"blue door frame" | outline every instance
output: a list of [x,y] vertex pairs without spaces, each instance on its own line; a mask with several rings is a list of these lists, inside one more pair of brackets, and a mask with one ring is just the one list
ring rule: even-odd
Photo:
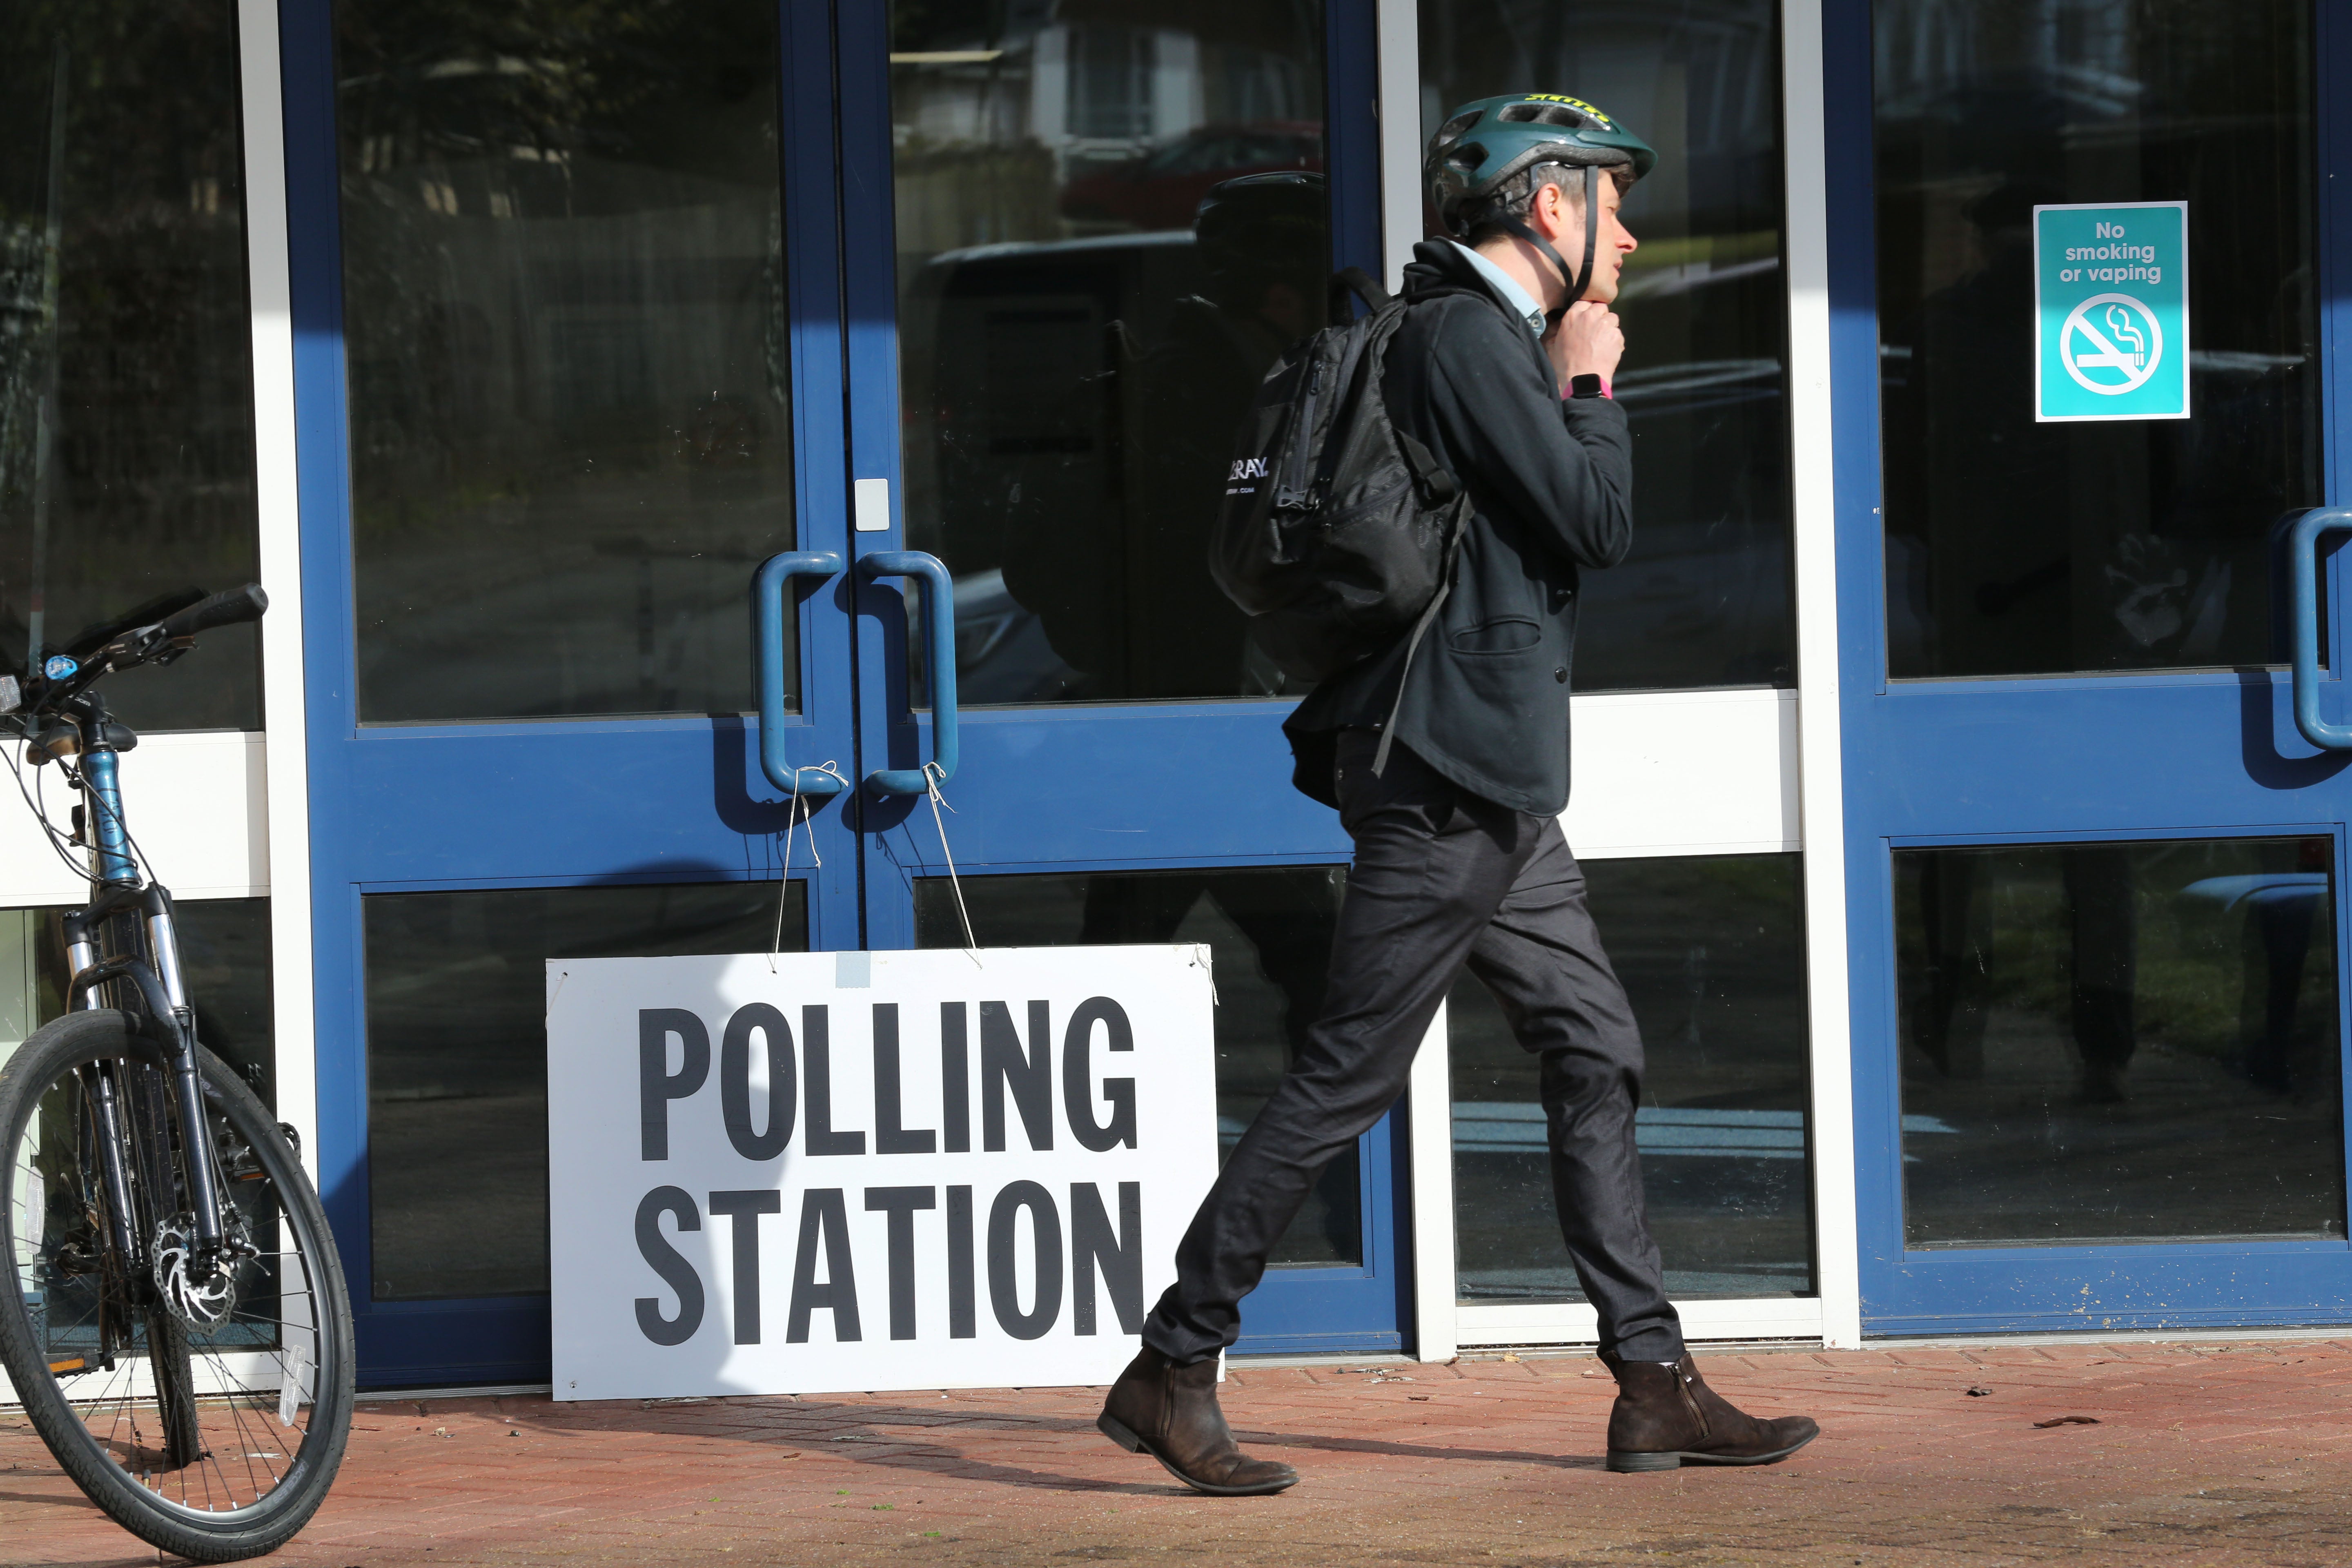
[[[549,1316],[544,1296],[395,1303],[373,1300],[362,897],[381,891],[774,879],[787,805],[761,774],[755,721],[704,718],[362,727],[358,722],[331,7],[329,0],[280,0],[280,42],[285,110],[305,626],[320,1180],[352,1288],[363,1383],[377,1386],[544,1380],[549,1371]],[[846,526],[829,6],[792,0],[782,6],[782,104],[798,539],[803,548],[844,551]],[[786,743],[795,763],[854,758],[848,605],[835,581],[803,597],[798,625],[803,700]],[[824,869],[804,869],[811,943],[823,949],[858,946],[856,848],[833,813],[814,821]],[[781,520],[776,550],[793,548],[790,520]]]
[[[1909,847],[2267,836],[2327,837],[2335,844],[2335,886],[2346,887],[2352,757],[2315,752],[2298,733],[2285,670],[2163,673],[2111,677],[1891,682],[1886,676],[1873,162],[1872,16],[1869,0],[1828,0],[1823,12],[1838,592],[1862,1315],[1865,1332],[1879,1334],[2320,1322],[2352,1321],[2352,1244],[2337,1241],[1906,1250],[1904,1238],[1892,853]],[[2327,505],[2343,506],[2347,493],[2345,379],[2352,321],[2346,244],[2352,209],[2336,192],[2335,172],[2352,167],[2352,125],[2335,89],[2352,83],[2352,35],[2333,5],[2317,5],[2318,264],[2320,268]],[[2323,629],[2328,668],[2321,707],[2330,720],[2347,710],[2341,612]],[[2335,921],[2337,973],[2352,974],[2352,929]],[[2326,562],[2328,604],[2346,603],[2338,559]],[[2352,1041],[2352,1014],[2338,1037]]]
[[[1278,728],[1292,704],[1280,700],[987,709],[961,716],[961,765],[944,793],[953,802],[950,849],[960,875],[1206,868],[1344,862],[1350,847],[1333,814],[1286,787],[1291,761]],[[895,506],[888,531],[855,533],[857,557],[904,548],[902,495],[887,5],[853,5],[839,11],[850,458],[856,478],[888,479]],[[1400,1350],[1409,1340],[1410,1294],[1402,1107],[1364,1137],[1360,1160],[1365,1256],[1361,1267],[1277,1268],[1247,1301],[1241,1352]],[[1369,0],[1332,0],[1326,7],[1326,132],[1335,263],[1381,271],[1374,9]],[[860,770],[916,768],[933,755],[930,717],[908,710],[905,602],[894,583],[857,578]],[[861,795],[864,910],[867,945],[879,950],[914,946],[914,880],[949,874],[930,811],[919,798]]]
[[[542,1381],[549,1373],[549,1319],[543,1296],[393,1303],[373,1300],[362,897],[373,892],[773,879],[787,805],[761,773],[757,720],[706,717],[362,727],[358,720],[331,0],[280,0],[304,603],[320,1179],[352,1285],[365,1385]],[[1289,792],[1279,703],[1235,702],[975,712],[965,719],[963,763],[951,787],[957,867],[967,874],[1343,862],[1349,848],[1332,815]],[[782,124],[795,447],[796,538],[781,524],[775,546],[861,556],[898,547],[902,531],[852,532],[850,477],[898,479],[897,350],[892,279],[887,5],[780,0]],[[842,759],[851,778],[931,756],[928,719],[908,712],[903,600],[852,571],[803,588],[797,629],[803,700],[785,742],[795,765]],[[1250,1301],[1247,1350],[1396,1350],[1408,1342],[1411,1294],[1402,1108],[1365,1138],[1361,1159],[1366,1256],[1362,1268],[1279,1269]],[[835,798],[812,816],[823,868],[803,868],[813,949],[911,947],[913,879],[946,872],[927,813],[864,791]],[[1369,0],[1330,0],[1328,143],[1338,258],[1378,270],[1379,234],[1373,8]],[[1141,832],[1144,847],[1105,858],[1106,833],[1124,846]]]

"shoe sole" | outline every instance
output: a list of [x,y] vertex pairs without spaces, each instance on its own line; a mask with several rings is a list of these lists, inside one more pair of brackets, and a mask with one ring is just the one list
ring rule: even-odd
[[1097,1423],[1098,1430],[1129,1453],[1148,1453],[1171,1475],[1195,1491],[1210,1496],[1246,1496],[1271,1495],[1286,1489],[1300,1479],[1295,1474],[1287,1479],[1248,1487],[1223,1487],[1202,1482],[1186,1474],[1151,1446],[1121,1423],[1106,1414],[1099,1416]]
[[1797,1452],[1820,1435],[1816,1432],[1787,1447],[1771,1453],[1749,1457],[1736,1457],[1696,1451],[1635,1452],[1610,1450],[1606,1458],[1606,1469],[1617,1473],[1642,1473],[1678,1469],[1684,1466],[1753,1467],[1776,1463]]

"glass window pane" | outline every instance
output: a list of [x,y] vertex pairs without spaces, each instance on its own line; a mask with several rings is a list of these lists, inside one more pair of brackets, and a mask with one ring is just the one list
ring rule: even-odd
[[777,139],[777,7],[747,0],[672,0],[593,12],[593,25],[517,0],[424,9],[399,0],[338,0],[336,17],[360,716],[368,722],[743,710],[752,705],[749,589],[758,562],[793,543],[791,423]]
[[[1647,1066],[1636,1127],[1649,1223],[1661,1249],[1667,1288],[1675,1298],[1750,1298],[1812,1293],[1806,1005],[1800,855],[1595,860],[1583,863],[1591,910],[1643,1031]],[[1520,1049],[1488,991],[1465,972],[1449,998],[1458,1289],[1465,1303],[1582,1300],[1554,1210],[1537,1058]]]
[[[0,673],[24,671],[29,655],[93,646],[97,633],[170,595],[231,588],[258,577],[249,305],[245,246],[236,6],[232,0],[83,0],[72,5],[10,6],[0,23]],[[115,713],[142,731],[261,728],[257,633],[242,625],[209,633],[200,658],[127,675],[106,688]]]
[[[373,1294],[379,1300],[542,1293],[548,1287],[545,959],[764,952],[778,941],[779,888],[764,882],[368,895],[364,900]],[[789,882],[780,938],[784,951],[806,949],[805,882]]]
[[1895,855],[1906,1244],[1916,1247],[2345,1236],[2346,1231],[2331,840],[2316,838],[1902,850]]
[[[1244,619],[1207,575],[1207,531],[1219,506],[1234,429],[1265,369],[1291,341],[1323,325],[1330,247],[1323,182],[1321,9],[1171,0],[1140,12],[1034,8],[902,4],[894,8],[892,88],[906,521],[908,542],[946,560],[957,580],[960,698],[968,704],[1231,697],[1283,692],[1282,674],[1249,647]],[[1220,210],[1195,226],[1213,190]]]
[[[2258,664],[2273,658],[2269,531],[2283,510],[2320,501],[2315,263],[2311,6],[2216,0],[2016,0],[1954,6],[1938,0],[1876,0],[1875,25],[1878,285],[1890,673],[1901,679]],[[2039,205],[2187,201],[2190,419],[2037,424],[2034,397],[2032,210]]]
[[[1222,870],[976,877],[961,884],[975,933],[983,947],[1202,942],[1211,946],[1218,996],[1214,1027],[1221,1161],[1268,1100],[1319,1010],[1344,879],[1344,867],[1312,867]],[[1353,1147],[1328,1165],[1269,1260],[1275,1268],[1362,1264],[1363,1258],[1360,1159]],[[918,947],[960,947],[965,942],[952,887],[945,879],[916,882]]]
[[45,959],[43,928],[49,923],[48,911],[33,909],[0,910],[0,1062],[44,1023],[62,1011],[63,993],[50,963]]
[[1425,140],[1453,108],[1479,98],[1528,89],[1573,94],[1600,106],[1657,148],[1660,163],[1627,196],[1622,218],[1641,244],[1627,260],[1617,306],[1628,347],[1612,392],[1627,412],[1634,448],[1634,545],[1622,565],[1585,574],[1575,678],[1580,690],[1793,684],[1787,453],[1779,6],[1770,0],[1666,0],[1636,7],[1595,5],[1585,0],[1420,0],[1421,126]]
[[[240,1072],[268,1105],[276,1105],[269,900],[266,898],[181,900],[174,903],[184,978],[194,1011],[199,1041]],[[0,910],[0,1059],[35,1028],[62,1015],[68,979],[60,921],[63,910],[51,908]]]

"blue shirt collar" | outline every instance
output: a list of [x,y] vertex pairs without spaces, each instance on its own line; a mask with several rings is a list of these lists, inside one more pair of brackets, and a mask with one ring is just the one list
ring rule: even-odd
[[1549,324],[1538,302],[1529,296],[1521,285],[1495,263],[1474,248],[1456,240],[1448,240],[1465,255],[1504,303],[1527,321],[1532,333],[1540,341]]

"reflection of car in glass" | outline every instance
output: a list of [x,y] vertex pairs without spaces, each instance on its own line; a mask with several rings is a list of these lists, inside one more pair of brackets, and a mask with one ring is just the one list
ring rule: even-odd
[[1040,610],[1067,618],[1080,605],[1034,592],[1024,605],[1004,582],[1045,559],[1066,558],[1083,580],[1104,565],[1095,547],[1124,538],[1127,479],[1121,371],[1135,356],[1172,337],[1174,305],[1202,287],[1189,230],[1034,244],[1001,244],[943,253],[928,262],[908,293],[906,335],[932,352],[909,358],[905,375],[909,426],[906,476],[910,542],[942,556],[955,574],[961,700],[976,705],[1065,700],[1086,678],[1054,651]]
[[1063,190],[1060,206],[1065,216],[1080,221],[1114,222],[1146,230],[1189,229],[1200,203],[1213,185],[1244,174],[1286,170],[1319,170],[1322,166],[1321,127],[1312,122],[1272,122],[1203,127],[1128,162],[1071,181]]
[[992,569],[954,579],[959,701],[974,706],[1047,701],[1059,699],[1082,678],[1055,654],[1036,616],[1014,600],[1005,587],[1002,570]]
[[[929,261],[909,292],[910,337],[933,348],[908,363],[908,516],[917,545],[941,554],[955,574],[963,701],[978,706],[1092,697],[1098,687],[1049,641],[1047,621],[1065,630],[1084,605],[1013,588],[1041,555],[1087,563],[1070,584],[1080,600],[1099,594],[1112,564],[1088,550],[1125,535],[1130,414],[1121,400],[1122,369],[1183,331],[1174,302],[1203,287],[1189,231],[946,251]],[[1777,682],[1787,678],[1788,591],[1781,363],[1775,357],[1741,353],[1737,332],[1676,330],[1669,319],[1644,346],[1695,341],[1732,353],[1631,364],[1614,381],[1636,440],[1636,547],[1625,563],[1583,579],[1587,607],[1575,678],[1580,690]],[[1742,257],[1731,263],[1678,265],[1644,279],[1635,308],[1753,320],[1778,296],[1778,258]],[[1109,604],[1100,613],[1113,630],[1133,625],[1135,605]]]

